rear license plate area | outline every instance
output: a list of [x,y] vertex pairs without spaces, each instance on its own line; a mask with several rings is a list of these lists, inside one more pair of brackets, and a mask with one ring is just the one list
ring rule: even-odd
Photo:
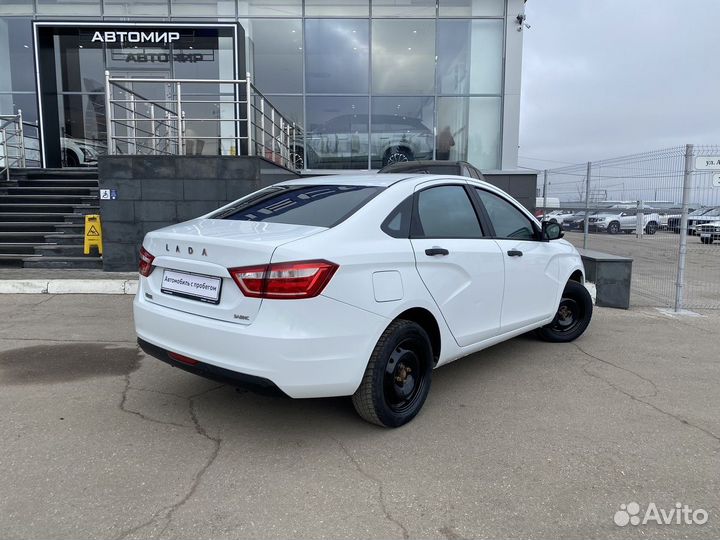
[[217,305],[220,301],[220,296],[222,285],[222,278],[218,277],[179,271],[175,270],[165,269],[163,272],[163,277],[161,287],[161,292],[166,294]]

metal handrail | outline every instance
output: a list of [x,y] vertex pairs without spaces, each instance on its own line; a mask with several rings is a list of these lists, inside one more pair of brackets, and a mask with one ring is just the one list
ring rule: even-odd
[[24,135],[24,124],[22,116],[22,110],[18,110],[18,113],[14,115],[0,115],[0,178],[4,178],[6,181],[10,181],[10,169],[13,167],[26,167],[26,153]]
[[[180,79],[111,77],[106,70],[105,75],[108,154],[177,155],[207,153],[207,146],[214,145],[216,153],[234,155],[259,155],[289,168],[296,168],[296,149],[302,130],[283,115],[252,83],[249,73],[245,79]],[[188,113],[188,104],[194,109],[199,104],[217,105],[218,109],[208,116],[208,111],[194,115]],[[154,99],[146,97],[149,92],[139,93],[134,85],[151,86],[156,92],[159,88],[164,98]],[[202,90],[203,84],[219,88],[218,92]],[[216,95],[218,99],[196,99]],[[193,92],[187,91],[186,85],[192,85]],[[195,133],[193,128],[199,129],[201,133]]]

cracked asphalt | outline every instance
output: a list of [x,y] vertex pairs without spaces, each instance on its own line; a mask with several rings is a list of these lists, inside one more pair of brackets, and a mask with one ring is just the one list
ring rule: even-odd
[[[625,311],[599,309],[587,334],[571,345],[546,344],[525,335],[437,370],[425,409],[412,423],[398,430],[386,430],[359,421],[347,399],[292,400],[243,392],[180,371],[137,352],[132,329],[131,298],[122,296],[4,295],[0,298],[0,523],[3,538],[333,538],[703,538],[720,537],[720,398],[719,311],[695,318],[672,318],[652,309]],[[621,504],[632,502],[671,510],[677,501],[709,512],[705,525],[614,525],[613,516]]]

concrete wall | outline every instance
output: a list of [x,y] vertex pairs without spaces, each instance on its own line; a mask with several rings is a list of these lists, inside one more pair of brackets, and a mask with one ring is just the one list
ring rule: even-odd
[[297,177],[294,173],[257,157],[207,156],[106,156],[99,159],[99,188],[117,190],[117,200],[100,200],[100,211],[103,228],[103,267],[105,271],[131,271],[137,269],[138,253],[143,237],[149,231],[194,218],[218,208],[231,201],[271,184]]

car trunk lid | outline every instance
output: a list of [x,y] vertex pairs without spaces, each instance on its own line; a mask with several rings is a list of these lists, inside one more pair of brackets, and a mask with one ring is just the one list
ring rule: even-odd
[[326,228],[289,224],[201,218],[148,233],[143,244],[146,250],[155,257],[153,261],[154,269],[148,278],[144,293],[147,301],[170,308],[202,316],[239,324],[251,324],[258,313],[262,300],[244,296],[230,275],[229,268],[268,264],[275,249],[280,245],[324,231]]

